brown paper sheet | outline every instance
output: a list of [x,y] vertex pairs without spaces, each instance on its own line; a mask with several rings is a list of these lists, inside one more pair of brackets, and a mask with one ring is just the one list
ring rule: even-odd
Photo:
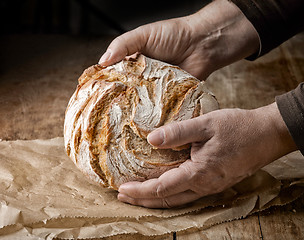
[[103,188],[89,181],[74,165],[70,159],[66,156],[63,145],[63,137],[47,140],[15,141],[0,142],[0,239],[51,239],[55,238],[70,239],[102,238],[119,235],[132,237],[132,234],[139,234],[143,236],[165,236],[170,233],[196,228],[203,229],[222,222],[241,218],[274,205],[281,205],[292,201],[303,193],[304,185],[304,158],[299,152],[295,152],[267,166],[254,175],[222,193],[206,197],[188,205],[177,209],[148,209],[129,205],[117,201],[115,191]]

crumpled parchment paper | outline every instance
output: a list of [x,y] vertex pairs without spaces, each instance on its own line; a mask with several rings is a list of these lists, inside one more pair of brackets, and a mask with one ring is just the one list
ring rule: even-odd
[[130,205],[119,202],[116,198],[116,191],[106,189],[90,181],[75,167],[73,163],[66,155],[62,137],[48,140],[10,141],[0,141],[0,239],[48,239],[101,238],[118,235],[130,235],[139,234],[143,236],[165,236],[170,233],[193,228],[203,229],[223,222],[244,217],[274,205],[282,205],[294,200],[303,193],[304,185],[304,158],[300,152],[294,152],[268,165],[249,178],[222,193],[202,198],[186,206],[174,209],[149,209]]

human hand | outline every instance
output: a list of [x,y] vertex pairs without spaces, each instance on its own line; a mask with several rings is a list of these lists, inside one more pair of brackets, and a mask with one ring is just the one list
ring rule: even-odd
[[255,30],[251,24],[234,4],[226,0],[219,0],[213,2],[195,14],[185,17],[162,21],[142,26],[124,34],[114,39],[103,56],[99,59],[99,64],[106,66],[113,64],[134,53],[140,52],[149,57],[164,61],[179,66],[194,76],[200,79],[206,79],[213,71],[252,54],[258,50],[259,44],[259,39]]
[[148,135],[148,141],[154,146],[161,148],[172,148],[191,143],[191,158],[176,168],[166,172],[158,178],[140,182],[129,182],[120,186],[118,197],[120,201],[151,208],[168,208],[186,204],[204,196],[220,192],[251,175],[260,168],[290,152],[296,150],[296,146],[291,137],[275,103],[271,105],[253,110],[229,109],[218,110],[196,118],[171,124],[161,127]]

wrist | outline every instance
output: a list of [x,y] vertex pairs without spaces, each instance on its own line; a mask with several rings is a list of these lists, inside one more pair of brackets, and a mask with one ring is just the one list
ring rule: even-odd
[[192,30],[192,41],[196,42],[200,42],[201,49],[206,57],[206,62],[207,66],[210,70],[210,73],[220,68],[239,60],[247,57],[259,51],[260,43],[258,34],[253,26],[236,5],[226,0],[216,0],[211,3],[196,13],[188,17],[187,21]]
[[285,123],[280,113],[276,103],[276,102],[264,107],[256,109],[260,118],[260,122],[261,126],[264,126],[264,130],[266,138],[266,141],[270,144],[268,150],[271,155],[270,159],[273,160],[277,159],[293,151],[297,150],[297,147],[291,136]]

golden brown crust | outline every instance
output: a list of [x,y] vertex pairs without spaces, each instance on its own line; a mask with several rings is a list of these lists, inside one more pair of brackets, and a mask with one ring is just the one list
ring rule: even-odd
[[133,58],[128,58],[119,63],[107,68],[96,65],[87,68],[79,79],[79,84],[67,107],[65,123],[65,145],[68,154],[77,166],[93,180],[104,186],[116,189],[123,183],[129,181],[142,181],[159,176],[164,172],[177,166],[190,157],[190,145],[181,147],[178,151],[170,149],[156,149],[149,145],[146,139],[147,135],[154,129],[171,122],[185,120],[199,115],[218,108],[218,104],[212,94],[208,92],[203,83],[177,67],[140,55]]

